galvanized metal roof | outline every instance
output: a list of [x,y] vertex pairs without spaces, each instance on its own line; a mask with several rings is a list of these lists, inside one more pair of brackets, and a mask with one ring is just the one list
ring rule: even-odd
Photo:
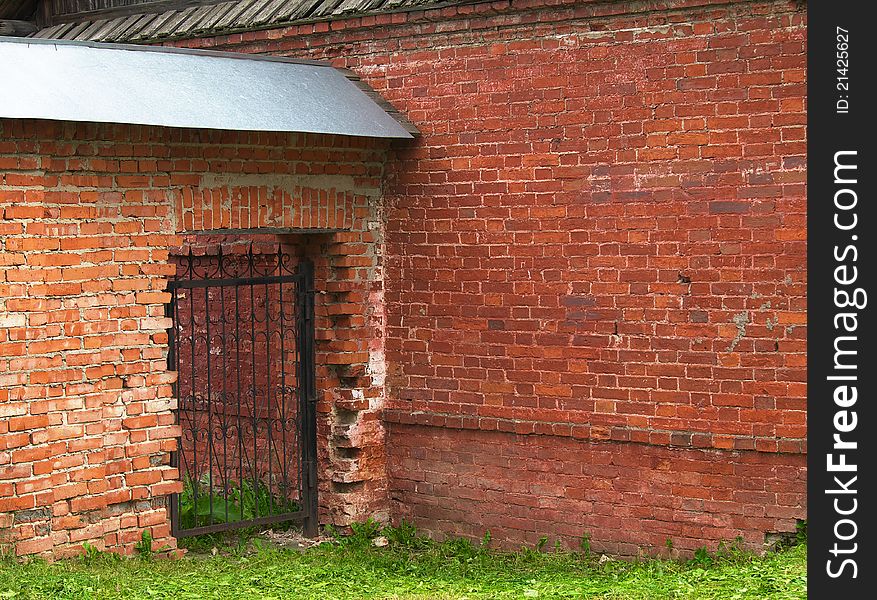
[[472,4],[483,0],[234,0],[215,4],[189,6],[151,14],[147,3],[141,10],[148,13],[101,19],[81,19],[52,26],[35,33],[33,38],[87,40],[113,42],[142,42],[200,36],[281,26],[289,24],[322,21],[359,16],[409,11],[461,4]]
[[154,47],[35,40],[27,38],[0,38],[0,80],[10,93],[0,94],[0,117],[139,124],[195,128],[260,131],[284,131],[389,138],[412,138],[409,132],[342,72],[325,63],[250,55]]

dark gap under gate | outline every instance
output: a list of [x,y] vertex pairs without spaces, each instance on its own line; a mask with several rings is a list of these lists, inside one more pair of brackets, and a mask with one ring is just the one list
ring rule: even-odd
[[316,535],[318,524],[317,513],[313,263],[285,252],[279,243],[273,253],[260,253],[238,244],[228,253],[221,244],[213,254],[188,254],[176,257],[177,273],[168,286],[172,298],[166,309],[174,324],[169,336],[169,367],[179,373],[174,392],[178,401],[177,419],[181,429],[180,445],[172,460],[184,482],[184,492],[172,497],[170,506],[173,535],[180,537],[300,520],[306,535]]

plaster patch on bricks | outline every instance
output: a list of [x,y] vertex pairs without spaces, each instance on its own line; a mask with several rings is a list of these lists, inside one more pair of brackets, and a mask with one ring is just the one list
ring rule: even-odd
[[337,192],[363,194],[376,196],[380,194],[380,188],[363,188],[353,176],[338,174],[327,175],[283,174],[276,173],[262,174],[239,174],[211,173],[201,174],[201,189],[225,188],[235,189],[267,187],[270,193],[275,189],[279,189],[288,193],[293,197],[297,196],[297,191],[303,188],[316,189],[333,189]]
[[732,352],[745,335],[746,333],[746,327],[749,323],[749,315],[748,311],[744,311],[737,314],[732,319],[737,328],[737,332],[728,349],[728,352]]

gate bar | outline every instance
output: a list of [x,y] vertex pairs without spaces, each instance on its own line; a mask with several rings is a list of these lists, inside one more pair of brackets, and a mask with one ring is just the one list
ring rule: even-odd
[[298,273],[302,276],[298,290],[300,297],[298,302],[300,323],[298,330],[299,340],[299,391],[304,425],[303,429],[302,474],[306,479],[304,487],[306,517],[303,524],[303,534],[308,537],[317,537],[319,528],[318,499],[316,424],[316,383],[314,342],[315,338],[314,307],[314,266],[310,260],[303,259],[298,266]]

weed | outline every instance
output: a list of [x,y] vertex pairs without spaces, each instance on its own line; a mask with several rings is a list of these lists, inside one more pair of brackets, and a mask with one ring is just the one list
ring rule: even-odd
[[83,543],[83,552],[82,559],[86,562],[90,562],[95,560],[101,557],[101,551],[96,547],[87,541]]
[[706,546],[701,546],[695,550],[693,558],[689,562],[693,565],[703,568],[707,568],[713,564],[713,559]]
[[341,535],[334,526],[330,524],[323,526],[323,534],[328,537],[335,538],[339,537]]
[[586,532],[581,537],[579,541],[579,547],[581,551],[585,558],[590,558],[592,553],[591,544],[591,538],[590,534]]
[[535,563],[538,559],[540,554],[538,550],[531,548],[527,546],[522,546],[520,550],[517,555],[519,564],[529,565]]
[[358,523],[352,523],[350,526],[352,534],[351,535],[341,539],[343,544],[357,548],[370,547],[373,539],[380,535],[383,527],[381,523],[370,518],[366,521]]
[[247,479],[229,487],[213,485],[210,476],[204,476],[201,481],[196,482],[188,478],[184,480],[183,490],[179,497],[179,510],[180,528],[190,529],[198,526],[245,521],[262,516],[300,511],[300,506],[297,502],[270,494],[268,486],[259,482],[255,484]]
[[798,544],[806,544],[808,540],[807,531],[807,520],[799,520],[796,525],[796,540]]
[[731,563],[749,560],[753,557],[752,553],[744,549],[744,539],[738,535],[732,542],[720,541],[718,545],[715,555],[715,559]]
[[473,558],[478,555],[481,549],[474,546],[470,540],[463,538],[452,538],[442,543],[442,550],[450,557],[455,557],[461,559],[468,560]]
[[351,524],[351,530],[354,536],[358,536],[367,539],[372,539],[380,534],[383,527],[381,523],[371,518],[364,522]]
[[141,540],[135,544],[134,548],[140,557],[148,560],[152,560],[153,554],[152,543],[153,541],[151,533],[148,529],[144,529],[141,535]]
[[381,533],[388,538],[391,543],[403,547],[417,547],[423,539],[418,537],[417,531],[414,525],[407,522],[403,519],[398,526],[394,527],[389,526],[384,528]]
[[220,534],[204,534],[202,535],[179,538],[178,542],[180,547],[195,552],[208,552],[211,548],[225,543],[225,537]]

